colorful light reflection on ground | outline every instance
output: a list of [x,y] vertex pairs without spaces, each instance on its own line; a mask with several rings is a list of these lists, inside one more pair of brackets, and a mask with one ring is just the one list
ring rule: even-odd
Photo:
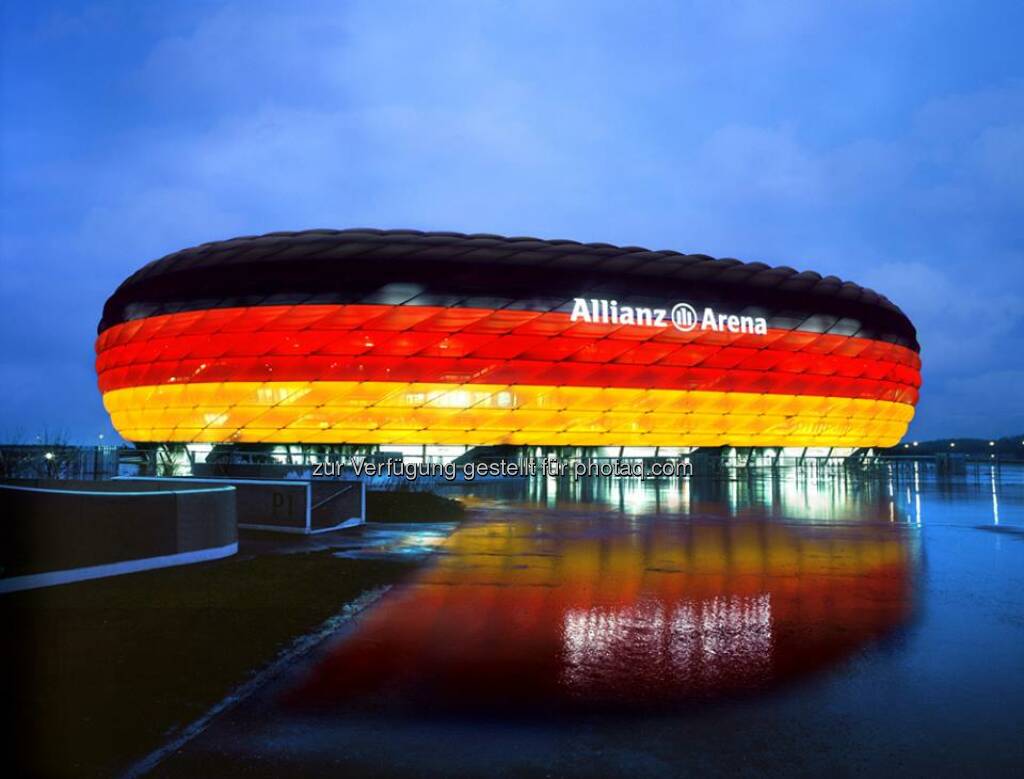
[[[885,520],[818,524],[780,520],[753,509],[731,519],[707,514],[687,517],[632,516],[615,513],[575,516],[546,509],[503,510],[496,522],[487,511],[452,535],[432,566],[372,610],[352,635],[335,645],[286,698],[294,706],[370,705],[437,710],[546,710],[552,708],[652,708],[758,690],[817,671],[904,624],[911,612],[915,555],[905,527]],[[877,515],[888,517],[888,508],[878,504]]]

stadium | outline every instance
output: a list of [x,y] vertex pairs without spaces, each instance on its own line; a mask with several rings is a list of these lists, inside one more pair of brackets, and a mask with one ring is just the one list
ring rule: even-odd
[[702,255],[570,241],[398,230],[350,229],[276,233],[203,244],[153,261],[125,280],[105,304],[96,342],[98,382],[113,425],[125,439],[138,443],[253,446],[472,447],[713,447],[824,447],[848,450],[892,446],[905,434],[919,396],[920,362],[915,328],[899,308],[876,292],[832,276]]

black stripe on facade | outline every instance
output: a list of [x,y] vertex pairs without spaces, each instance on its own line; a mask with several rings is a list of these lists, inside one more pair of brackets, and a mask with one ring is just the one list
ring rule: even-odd
[[883,296],[853,283],[784,267],[629,247],[483,235],[356,229],[340,231],[320,230],[240,238],[185,249],[146,265],[124,282],[105,304],[99,332],[122,322],[162,314],[219,307],[314,304],[377,304],[528,309],[542,311],[570,311],[576,297],[613,299],[630,306],[670,307],[677,301],[715,308],[718,313],[764,316],[771,327],[865,337],[899,344],[918,351],[915,329],[903,312]]

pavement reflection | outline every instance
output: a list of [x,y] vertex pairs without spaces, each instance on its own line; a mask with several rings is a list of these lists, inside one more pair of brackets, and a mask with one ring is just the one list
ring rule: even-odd
[[768,689],[824,670],[905,624],[913,609],[916,560],[916,539],[903,523],[892,521],[889,501],[863,499],[837,520],[788,519],[757,504],[716,514],[712,504],[696,515],[628,514],[593,505],[571,512],[520,503],[479,510],[441,545],[431,564],[412,582],[390,593],[347,635],[339,638],[282,699],[291,707],[319,709],[363,708],[417,712],[490,712],[656,709]]

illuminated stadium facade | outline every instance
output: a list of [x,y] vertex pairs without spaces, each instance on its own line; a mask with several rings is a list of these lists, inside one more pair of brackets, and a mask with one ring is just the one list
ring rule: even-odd
[[628,247],[482,235],[358,229],[274,234],[203,244],[151,262],[126,280],[105,304],[96,347],[99,385],[113,424],[123,437],[134,442],[225,444],[691,447],[877,447],[898,443],[912,418],[921,380],[916,331],[905,315],[885,297],[850,282],[783,267]]

